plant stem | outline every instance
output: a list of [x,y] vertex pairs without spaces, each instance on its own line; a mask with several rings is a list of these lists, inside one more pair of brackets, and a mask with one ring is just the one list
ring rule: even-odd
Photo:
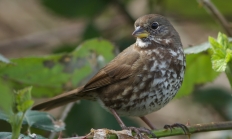
[[22,124],[25,113],[24,112],[21,116],[18,114],[14,114],[12,119],[11,120],[12,134],[12,139],[18,139],[18,138],[20,134]]

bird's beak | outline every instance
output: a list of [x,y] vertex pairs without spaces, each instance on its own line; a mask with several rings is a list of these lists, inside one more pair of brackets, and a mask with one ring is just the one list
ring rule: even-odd
[[136,27],[135,31],[131,34],[135,37],[141,38],[145,38],[149,36],[149,33],[141,27],[139,26],[137,27]]

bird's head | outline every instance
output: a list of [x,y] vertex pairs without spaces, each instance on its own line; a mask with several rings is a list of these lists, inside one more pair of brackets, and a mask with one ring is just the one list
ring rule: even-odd
[[160,15],[154,14],[150,14],[141,17],[136,20],[134,25],[135,27],[135,31],[131,34],[136,37],[137,37],[136,44],[138,47],[143,48],[149,47],[152,44],[159,44],[160,46],[164,46],[174,44],[172,43],[180,42],[180,40],[179,36],[177,32],[168,20],[164,17]]

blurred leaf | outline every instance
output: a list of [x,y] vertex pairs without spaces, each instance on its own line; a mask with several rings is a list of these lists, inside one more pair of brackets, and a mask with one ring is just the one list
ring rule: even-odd
[[[11,139],[12,137],[12,133],[10,132],[0,132],[0,139]],[[28,136],[21,134],[20,133],[19,139],[33,139],[32,136]],[[36,139],[47,139],[39,135],[36,135]]]
[[9,120],[10,115],[8,114],[7,116],[5,112],[0,110],[0,119],[8,122],[9,124],[10,120],[9,122],[10,118]]
[[225,118],[225,120],[232,120],[232,112],[231,108],[232,100],[231,94],[227,91],[223,89],[217,88],[209,88],[205,89],[201,89],[197,90],[193,93],[193,96],[194,100],[204,105],[209,105],[213,107],[221,116]]
[[17,111],[25,113],[23,112],[25,112],[33,105],[34,101],[31,100],[31,93],[32,87],[28,87],[17,91],[16,93],[15,91],[15,101],[17,106],[15,107],[17,107]]
[[54,49],[52,53],[58,54],[59,53],[66,53],[71,52],[75,49],[78,44],[79,43],[76,42],[72,43],[65,43],[58,46]]
[[1,67],[1,62],[6,63],[10,63],[10,60],[4,57],[4,56],[0,54],[0,65]]
[[84,34],[82,36],[83,38],[81,39],[85,40],[93,38],[100,36],[101,36],[101,34],[98,29],[94,26],[93,22],[89,22],[89,24],[85,27]]
[[[45,112],[35,111],[28,110],[25,115],[22,122],[23,125],[29,125],[27,126],[32,127],[48,131],[53,131],[58,132],[64,130],[64,126],[65,126],[63,122],[61,121],[57,121],[49,114]],[[0,119],[1,119],[10,123],[10,117],[6,115],[2,112],[0,110]],[[18,117],[22,117],[22,113],[18,113],[17,116]]]
[[199,45],[191,47],[184,49],[184,53],[187,54],[195,54],[206,51],[207,50],[212,46],[207,42],[205,43],[203,43]]
[[[66,134],[70,136],[75,134],[82,135],[89,133],[90,129],[92,128],[97,129],[101,128],[105,128],[117,130],[121,130],[121,128],[112,114],[111,114],[102,108],[99,103],[91,101],[83,100],[81,100],[81,101],[73,106],[65,120],[66,126],[66,131],[65,129]],[[122,118],[123,122],[128,126],[138,126],[138,124],[127,118],[123,117]],[[74,118],[76,122],[74,124],[73,120]]]
[[99,0],[95,1],[91,0],[63,0],[59,1],[55,0],[41,0],[41,3],[46,7],[54,12],[59,15],[66,17],[74,18],[75,17],[87,17],[91,18],[95,15],[97,14],[104,9],[107,5],[109,1],[107,0]]
[[65,90],[69,90],[74,88],[82,81],[95,72],[97,72],[93,70],[97,67],[101,67],[107,63],[114,58],[113,49],[113,45],[109,42],[105,40],[101,39],[91,39],[81,44],[77,49],[70,53],[62,54],[58,54],[41,57],[28,57],[24,58],[12,59],[13,64],[6,65],[0,68],[0,77],[2,77],[5,83],[11,85],[15,89],[19,89],[28,86],[33,86],[33,91],[32,95],[37,97],[46,96],[53,96],[59,93],[61,93]]
[[222,48],[226,49],[229,48],[229,42],[228,37],[224,34],[220,32],[219,31],[217,41],[222,47]]
[[26,120],[28,125],[31,127],[37,128],[53,132],[53,131],[58,132],[64,130],[64,126],[65,126],[63,122],[61,121],[55,121],[54,117],[53,117],[49,114],[44,112],[36,111],[32,111],[30,110],[26,112],[25,116],[25,120]]
[[186,66],[186,70],[182,87],[180,89],[176,97],[178,98],[179,97],[185,96],[189,94],[193,91],[195,86],[201,84],[212,81],[221,73],[215,72],[212,68],[211,59],[209,54],[205,53],[200,53],[198,54],[191,54],[186,56],[186,62],[187,62]]
[[120,52],[127,48],[128,47],[135,42],[135,39],[131,37],[126,37],[128,38],[124,38],[122,39],[121,37],[121,39],[117,41],[117,45],[119,49]]
[[0,111],[1,109],[4,113],[9,114],[12,112],[13,97],[12,93],[13,94],[9,86],[0,78],[0,89],[1,87],[0,92]]

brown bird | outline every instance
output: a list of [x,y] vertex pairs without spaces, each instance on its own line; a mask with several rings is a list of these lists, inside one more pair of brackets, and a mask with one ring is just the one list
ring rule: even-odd
[[[181,86],[184,77],[185,67],[186,63],[181,41],[177,31],[174,28],[170,22],[163,16],[155,14],[150,14],[138,18],[134,24],[135,30],[132,35],[136,37],[136,42],[122,52],[103,68],[83,86],[69,92],[59,95],[33,107],[32,110],[47,110],[55,108],[80,99],[97,100],[102,106],[104,108],[112,113],[120,125],[122,129],[132,129],[141,137],[140,132],[145,132],[144,128],[126,127],[119,116],[135,116],[140,117],[152,130],[154,127],[145,117],[145,115],[158,110],[165,106],[176,94]],[[179,127],[184,127],[180,123]],[[179,126],[177,124],[173,126]]]

